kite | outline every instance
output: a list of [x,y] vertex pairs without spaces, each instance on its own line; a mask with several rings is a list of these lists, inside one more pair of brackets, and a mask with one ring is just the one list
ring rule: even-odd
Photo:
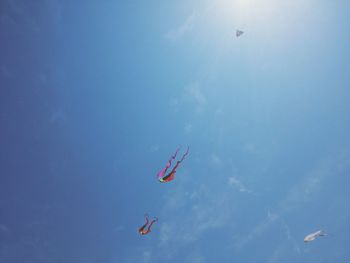
[[240,30],[236,30],[236,37],[237,37],[241,36],[244,32]]
[[320,236],[324,236],[328,235],[322,230],[318,230],[320,231],[317,231],[308,235],[304,238],[304,241],[305,243],[310,242],[316,239],[316,237]]
[[160,171],[157,175],[158,179],[161,183],[169,182],[173,180],[175,176],[176,170],[180,164],[185,158],[189,152],[189,147],[187,147],[187,150],[180,160],[176,162],[176,164],[171,171],[166,175],[165,175],[168,169],[169,168],[170,168],[172,161],[173,160],[175,159],[179,150],[179,148],[175,151],[174,155],[172,155],[165,167],[165,168]]
[[[158,218],[153,219],[149,225],[149,221],[148,216],[147,214],[143,215],[145,216],[146,222],[143,226],[139,228],[138,232],[142,235],[145,235],[151,232],[151,228],[154,223],[158,221]],[[148,224],[148,228],[147,226]]]

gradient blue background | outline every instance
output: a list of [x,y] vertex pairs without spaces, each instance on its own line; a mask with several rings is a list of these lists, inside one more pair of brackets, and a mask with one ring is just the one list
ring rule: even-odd
[[[343,0],[256,1],[252,0],[128,1],[0,0],[0,263],[56,263],[245,262],[349,262],[350,258],[350,173],[350,2]],[[179,169],[174,181],[167,184],[157,183],[155,176],[178,146],[182,146],[180,154],[190,145],[190,154]],[[145,212],[160,219],[149,236],[139,236],[136,229],[144,223]],[[302,241],[306,234],[322,228],[330,234],[307,245]],[[235,37],[236,28],[245,32],[240,38]]]

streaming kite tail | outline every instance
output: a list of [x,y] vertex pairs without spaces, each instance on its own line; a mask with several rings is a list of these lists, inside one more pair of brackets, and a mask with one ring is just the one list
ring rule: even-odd
[[166,166],[165,171],[165,173],[170,166],[171,166],[172,160],[174,160],[175,159],[180,148],[177,148],[174,154],[175,155],[172,155],[168,162]]
[[147,229],[147,233],[151,231],[151,228],[154,223],[158,221],[158,218],[154,218],[156,219],[153,219]]
[[187,147],[187,149],[185,153],[183,155],[180,161],[178,162],[181,163],[183,161],[188,154],[189,152],[189,147]]
[[187,147],[187,149],[185,153],[183,154],[182,158],[178,161],[177,161],[176,165],[175,165],[170,173],[171,173],[175,172],[178,167],[180,164],[185,158],[188,154],[189,152],[189,147]]
[[166,163],[166,167],[159,172],[158,171],[157,177],[160,178],[164,177],[164,176],[166,173],[168,169],[171,165],[172,161],[173,160],[175,159],[180,148],[177,148],[175,152],[170,158],[167,164]]
[[178,147],[175,152],[174,155],[171,156],[171,160],[175,159],[180,148],[181,147]]
[[322,229],[319,235],[320,236],[327,236],[328,234],[323,230]]

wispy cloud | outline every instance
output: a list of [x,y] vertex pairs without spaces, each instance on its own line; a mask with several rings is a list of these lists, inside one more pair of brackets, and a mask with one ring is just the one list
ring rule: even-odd
[[185,258],[184,262],[187,263],[205,263],[206,261],[204,257],[197,251],[196,251],[192,253],[186,258]]
[[[170,219],[161,224],[159,248],[161,251],[165,246],[167,250],[163,252],[169,257],[176,254],[177,251],[200,239],[207,230],[218,229],[226,226],[230,220],[234,209],[231,202],[230,191],[227,189],[217,196],[214,196],[212,190],[204,184],[198,185],[193,185],[193,192],[187,192],[183,185],[189,181],[184,180],[178,188],[171,192],[170,196],[168,195],[169,204],[171,207],[167,206],[163,208],[163,214],[165,219],[167,217]],[[178,209],[187,211],[187,213],[183,213],[177,214]],[[198,262],[204,262],[204,258],[197,258]],[[173,206],[179,202],[182,204],[178,207]],[[171,213],[171,219],[169,217],[169,213]]]
[[173,41],[177,40],[183,37],[185,34],[193,29],[195,21],[197,17],[198,16],[196,12],[193,12],[192,14],[188,16],[186,20],[179,26],[176,28],[169,31],[165,34],[165,38],[166,38]]
[[264,233],[265,233],[272,223],[273,223],[280,217],[276,216],[273,217],[267,216],[264,220],[254,227],[252,231],[246,235],[238,238],[237,242],[235,244],[235,248],[238,250],[242,249],[245,246],[251,241],[255,239]]
[[197,106],[198,107],[202,107],[206,104],[207,100],[203,92],[199,83],[200,82],[194,82],[192,83],[186,87],[186,93],[196,102]]
[[[287,240],[289,240],[297,253],[301,253],[296,241],[295,241],[289,228],[285,221],[281,216],[284,213],[288,213],[293,212],[300,208],[307,203],[313,200],[323,187],[325,181],[335,175],[336,173],[349,168],[350,165],[348,156],[350,156],[350,149],[347,149],[336,156],[328,158],[320,162],[319,165],[312,170],[297,184],[288,191],[286,195],[279,204],[275,214],[268,212],[267,217],[255,226],[251,232],[244,236],[236,243],[235,247],[239,250],[241,249],[251,241],[263,235],[277,220],[281,223],[286,235]],[[273,259],[278,257],[279,252],[275,250],[275,255],[271,257],[270,262],[277,262]]]
[[150,145],[149,152],[154,153],[159,151],[160,147],[158,144],[155,144],[151,146]]
[[244,146],[244,151],[251,154],[257,154],[259,152],[256,145],[254,143],[248,142],[250,143],[246,143]]
[[194,111],[197,113],[201,113],[205,109],[207,102],[207,98],[204,92],[203,93],[203,88],[201,84],[197,81],[194,81],[184,86],[182,93],[179,97],[173,97],[169,99],[169,103],[170,107],[172,107],[175,112],[177,112],[185,105],[183,104],[188,104],[194,107]]
[[228,178],[228,184],[232,187],[237,189],[241,192],[245,192],[249,193],[253,192],[251,190],[247,189],[243,183],[233,176],[232,176]]
[[188,124],[185,124],[184,128],[184,132],[187,133],[187,134],[192,132],[193,126],[191,123],[186,123]]
[[143,254],[143,263],[147,263],[152,262],[152,260],[151,255],[152,255],[150,251],[144,251]]
[[210,156],[210,163],[214,166],[221,166],[223,162],[221,158],[215,153],[212,153]]

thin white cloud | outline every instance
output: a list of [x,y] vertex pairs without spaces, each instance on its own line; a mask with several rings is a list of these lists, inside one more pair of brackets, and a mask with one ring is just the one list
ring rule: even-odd
[[232,176],[228,178],[228,184],[232,187],[237,189],[241,192],[245,192],[249,193],[253,192],[251,190],[247,189],[243,183],[233,176]]
[[279,218],[278,216],[272,217],[271,217],[268,215],[263,221],[256,226],[255,226],[251,232],[244,236],[239,237],[237,242],[235,244],[235,248],[238,250],[242,249],[245,246],[251,241],[255,239],[260,236],[268,230],[272,223],[273,223]]
[[187,134],[192,132],[193,126],[191,123],[186,123],[188,124],[185,124],[184,128],[184,132],[187,133]]
[[301,251],[300,247],[299,247],[297,242],[293,236],[292,235],[289,227],[287,223],[281,218],[282,227],[284,228],[286,236],[288,240],[292,245],[297,253],[300,254],[301,252]]
[[159,151],[160,147],[158,144],[155,144],[151,146],[149,150],[151,153],[154,153]]
[[179,99],[173,97],[173,98],[170,99],[169,102],[170,107],[172,108],[174,112],[178,112],[180,108],[180,103]]
[[[299,184],[296,185],[290,189],[283,200],[279,204],[278,208],[279,214],[286,212],[292,212],[300,208],[315,197],[317,193],[321,191],[325,181],[331,177],[336,175],[336,172],[339,172],[349,168],[350,165],[348,156],[350,156],[350,149],[346,149],[337,156],[322,160],[322,162],[302,179]],[[300,249],[297,245],[297,243],[293,238],[288,226],[280,215],[268,213],[267,217],[261,222],[249,233],[246,236],[240,237],[240,241],[235,244],[236,249],[240,250],[252,240],[257,238],[264,234],[277,219],[280,219],[285,230],[287,239],[292,243],[294,248],[297,253],[300,253]]]
[[206,261],[204,257],[197,251],[195,251],[185,258],[184,262],[187,263],[205,263]]
[[221,166],[223,162],[222,160],[217,154],[213,153],[212,153],[210,157],[210,161],[213,166]]
[[192,14],[188,16],[184,23],[183,23],[175,29],[171,30],[165,34],[165,38],[173,41],[177,40],[181,38],[187,33],[193,29],[197,14],[198,13],[194,12]]
[[[203,184],[199,185],[193,186],[194,190],[193,193],[186,192],[181,185],[171,193],[176,192],[176,194],[168,196],[168,201],[173,204],[177,203],[183,197],[186,202],[182,204],[187,206],[188,213],[184,214],[181,214],[181,217],[176,214],[172,214],[171,219],[161,225],[159,248],[161,250],[167,246],[166,255],[170,257],[178,252],[178,250],[192,243],[201,238],[206,231],[213,229],[225,227],[230,222],[230,228],[233,224],[230,221],[234,208],[232,206],[232,201],[230,195],[230,191],[224,191],[218,196],[213,196],[213,193],[210,188]],[[169,211],[175,211],[180,208],[168,207],[168,204],[163,210],[163,217],[169,217]],[[188,202],[192,203],[190,207],[188,207]],[[181,209],[184,210],[183,205]]]
[[191,83],[188,87],[187,85],[187,94],[189,94],[195,101],[199,106],[204,106],[202,105],[206,104],[207,100],[202,91],[198,82],[193,82],[195,83]]
[[285,252],[285,247],[286,246],[282,245],[278,247],[268,259],[267,263],[272,263],[281,262],[281,260],[284,256]]
[[143,254],[143,263],[147,263],[152,262],[152,260],[151,255],[152,255],[150,251],[144,251]]
[[251,143],[246,143],[244,146],[244,151],[251,154],[257,154],[258,152],[257,146],[253,143],[249,142]]
[[181,95],[177,99],[176,97],[170,98],[169,103],[170,107],[172,107],[175,112],[178,112],[183,104],[186,103],[194,107],[194,111],[197,113],[201,113],[204,109],[207,103],[207,99],[204,93],[203,94],[203,89],[198,81],[194,81],[185,86]]

